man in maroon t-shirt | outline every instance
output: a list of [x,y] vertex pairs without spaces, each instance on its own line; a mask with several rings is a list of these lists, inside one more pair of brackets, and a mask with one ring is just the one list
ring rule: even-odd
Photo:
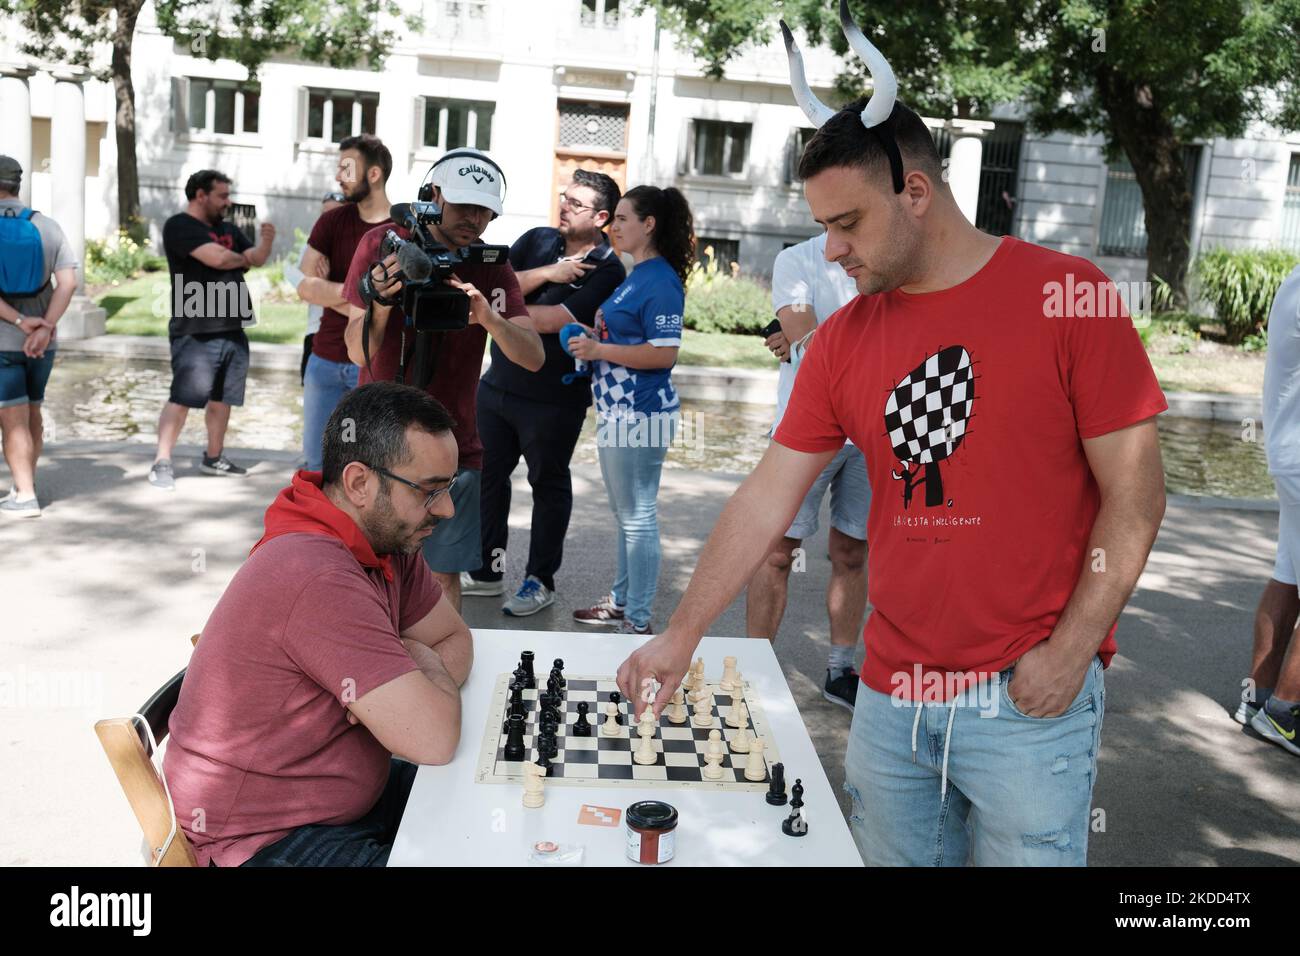
[[372,228],[389,222],[390,203],[384,188],[392,170],[391,153],[378,137],[367,134],[345,138],[341,143],[336,179],[346,200],[342,206],[322,214],[311,230],[301,268],[304,278],[297,287],[301,299],[324,309],[304,375],[303,448],[307,471],[321,470],[321,443],[326,421],[345,392],[357,386],[358,368],[349,360],[344,339],[349,310],[342,288],[360,239]]
[[[457,421],[456,436],[460,450],[460,466],[454,496],[456,515],[425,543],[424,554],[431,570],[458,611],[460,607],[460,573],[479,569],[482,564],[480,537],[480,480],[483,452],[476,425],[476,395],[488,334],[511,361],[535,373],[545,362],[545,351],[508,260],[498,265],[463,265],[447,283],[465,292],[470,298],[469,326],[460,330],[428,333],[433,354],[432,374],[426,390],[447,407]],[[361,367],[359,381],[393,381],[404,362],[409,381],[415,337],[400,307],[373,302],[368,339],[370,356],[367,364],[362,341],[367,311],[358,287],[363,274],[369,269],[377,291],[387,299],[401,294],[396,254],[379,263],[380,244],[388,227],[377,227],[362,237],[342,291],[350,303],[350,320],[345,335],[349,358]],[[501,213],[505,179],[499,166],[483,152],[457,148],[431,167],[432,198],[442,209],[442,223],[428,225],[434,240],[453,251],[475,244],[491,220]],[[393,228],[402,239],[410,238],[405,228]]]
[[201,865],[385,865],[418,764],[446,764],[455,755],[460,735],[460,690],[473,663],[471,633],[433,580],[417,550],[439,521],[450,517],[457,450],[448,411],[420,390],[383,382],[356,389],[346,395],[326,426],[323,473],[299,471],[266,512],[264,536],[231,581],[201,633],[173,713],[164,768],[179,825],[193,844]]

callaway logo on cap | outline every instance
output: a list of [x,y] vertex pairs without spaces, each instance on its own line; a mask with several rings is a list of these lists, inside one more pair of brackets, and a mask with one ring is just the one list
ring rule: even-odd
[[446,202],[462,205],[476,205],[485,207],[500,216],[503,209],[502,200],[505,186],[504,177],[499,167],[486,153],[470,148],[464,148],[451,151],[433,167],[430,183],[439,187]]

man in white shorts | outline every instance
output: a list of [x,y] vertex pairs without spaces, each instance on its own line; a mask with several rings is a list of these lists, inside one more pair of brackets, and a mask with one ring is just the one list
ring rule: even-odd
[[[747,635],[775,640],[786,607],[789,577],[793,565],[802,559],[801,544],[818,530],[818,516],[828,488],[831,496],[831,525],[828,544],[831,566],[827,597],[831,644],[823,695],[827,700],[853,710],[860,678],[854,666],[866,607],[866,525],[871,492],[862,452],[848,441],[814,482],[792,525],[751,580],[746,599]],[[858,294],[855,283],[838,264],[825,260],[825,233],[783,250],[773,263],[772,306],[783,330],[768,338],[767,345],[781,360],[774,431],[781,421],[794,384],[798,363],[816,327]]]
[[1263,397],[1265,444],[1270,473],[1274,479],[1280,504],[1276,566],[1261,598],[1255,617],[1251,677],[1244,685],[1236,719],[1249,725],[1267,739],[1300,757],[1300,741],[1296,733],[1300,707],[1300,643],[1293,638],[1300,609],[1297,581],[1300,570],[1300,267],[1295,268],[1282,283],[1273,302],[1268,325],[1268,344]]

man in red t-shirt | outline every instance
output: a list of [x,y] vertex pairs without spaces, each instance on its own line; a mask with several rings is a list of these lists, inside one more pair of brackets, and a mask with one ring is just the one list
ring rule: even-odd
[[[656,711],[677,687],[705,630],[738,593],[794,515],[805,492],[848,437],[864,452],[873,493],[868,520],[870,615],[864,631],[866,654],[845,764],[855,840],[869,865],[1084,864],[1103,703],[1102,668],[1115,652],[1114,625],[1145,563],[1164,511],[1163,476],[1154,416],[1167,407],[1137,333],[1107,278],[1087,261],[973,228],[954,202],[928,130],[916,114],[897,102],[883,131],[866,128],[861,99],[827,119],[804,152],[799,172],[814,218],[827,229],[826,255],[855,280],[859,294],[818,329],[801,367],[786,414],[761,462],[729,502],[698,561],[691,584],[665,632],[633,653],[618,672],[622,690],[640,694],[657,679]],[[885,137],[893,137],[902,162],[892,164]]]
[[[480,533],[480,480],[483,452],[476,425],[476,396],[488,334],[509,360],[533,373],[542,367],[546,354],[508,260],[498,265],[471,264],[458,267],[449,283],[470,297],[469,325],[462,330],[428,332],[433,371],[426,390],[448,408],[457,421],[455,433],[461,460],[454,496],[455,516],[424,544],[424,554],[431,570],[456,609],[460,610],[460,573],[478,570],[482,565]],[[371,305],[368,363],[362,343],[367,311],[358,286],[364,273],[370,270],[378,293],[389,299],[399,295],[402,287],[395,253],[378,265],[380,245],[387,226],[368,231],[357,248],[343,289],[351,308],[345,339],[350,359],[361,367],[359,381],[394,381],[404,363],[408,381],[417,362],[413,354],[416,338],[400,306]],[[491,220],[501,213],[505,184],[501,169],[487,154],[469,148],[450,151],[430,169],[433,201],[442,208],[442,223],[428,225],[433,239],[449,250],[459,250],[477,242]],[[392,228],[401,239],[411,238],[406,228]]]
[[303,448],[307,471],[321,470],[321,443],[326,421],[343,395],[358,384],[358,368],[348,357],[344,336],[348,319],[348,304],[343,288],[354,254],[363,236],[374,227],[391,223],[385,186],[392,169],[391,153],[378,137],[366,134],[346,138],[339,144],[339,161],[336,178],[345,199],[345,204],[322,214],[313,226],[301,266],[304,277],[297,287],[302,300],[324,308],[303,376],[304,395]]
[[266,512],[266,533],[230,583],[201,633],[173,713],[164,768],[179,825],[193,844],[201,865],[385,865],[418,764],[444,765],[453,758],[460,736],[460,691],[472,664],[471,633],[433,580],[418,550],[438,522],[449,518],[458,452],[448,411],[420,390],[382,382],[346,394],[325,428],[323,473],[299,471]]

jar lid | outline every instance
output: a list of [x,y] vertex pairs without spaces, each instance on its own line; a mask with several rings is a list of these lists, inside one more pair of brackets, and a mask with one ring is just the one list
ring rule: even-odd
[[665,830],[674,828],[678,822],[678,811],[670,805],[661,801],[647,800],[632,804],[625,811],[627,823],[640,829]]

